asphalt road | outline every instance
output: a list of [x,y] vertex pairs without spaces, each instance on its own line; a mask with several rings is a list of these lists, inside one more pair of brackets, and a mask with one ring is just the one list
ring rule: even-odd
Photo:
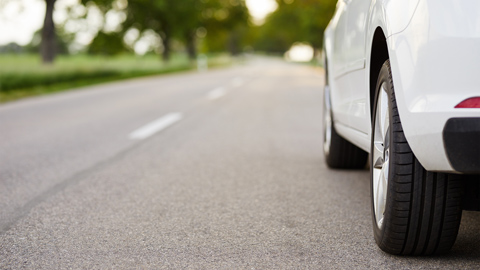
[[0,105],[0,269],[299,269],[480,269],[480,213],[465,212],[458,239],[451,253],[440,257],[396,257],[384,253],[375,246],[371,230],[368,171],[337,171],[326,169],[322,154],[322,74],[315,68],[268,59],[253,59],[248,64],[200,73],[194,72],[118,82]]

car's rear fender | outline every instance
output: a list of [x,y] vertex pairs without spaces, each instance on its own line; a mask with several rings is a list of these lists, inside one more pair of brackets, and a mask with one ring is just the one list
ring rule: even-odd
[[477,73],[480,68],[480,15],[480,3],[476,0],[465,0],[461,2],[450,0],[421,0],[416,9],[415,14],[406,29],[398,33],[394,33],[387,37],[388,47],[394,84],[396,91],[396,98],[404,133],[414,153],[426,170],[455,172],[446,156],[442,133],[449,118],[480,117],[480,109],[456,109],[455,106],[463,100],[480,94],[480,77]]

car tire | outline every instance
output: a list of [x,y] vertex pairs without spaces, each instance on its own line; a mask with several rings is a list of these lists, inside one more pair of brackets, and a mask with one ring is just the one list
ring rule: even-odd
[[330,94],[328,85],[326,85],[324,93],[324,120],[323,125],[324,137],[323,146],[324,156],[328,167],[336,169],[360,169],[365,168],[368,157],[368,154],[339,135],[336,131],[334,124],[331,106]]
[[405,137],[397,108],[389,59],[383,65],[379,74],[377,83],[372,124],[372,137],[370,161],[371,188],[373,227],[375,241],[382,250],[391,254],[400,255],[425,255],[440,254],[449,251],[455,242],[459,227],[462,211],[461,203],[463,190],[461,176],[450,174],[429,172],[424,169],[413,153]]

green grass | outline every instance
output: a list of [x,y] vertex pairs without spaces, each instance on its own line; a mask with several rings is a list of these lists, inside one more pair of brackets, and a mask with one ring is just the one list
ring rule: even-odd
[[[196,68],[195,64],[189,61],[186,55],[175,54],[168,63],[161,61],[159,56],[153,55],[142,56],[128,55],[109,57],[81,55],[69,56],[59,56],[53,65],[42,65],[38,55],[0,55],[0,102],[5,102],[29,96],[39,95],[71,89],[77,87],[130,78],[189,70]],[[209,67],[221,66],[231,64],[232,59],[225,55],[217,55],[209,57]]]

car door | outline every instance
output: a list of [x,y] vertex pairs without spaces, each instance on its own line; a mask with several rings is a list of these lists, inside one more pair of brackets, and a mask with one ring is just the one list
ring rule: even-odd
[[347,65],[345,54],[346,47],[345,36],[347,26],[346,5],[348,0],[338,0],[334,16],[331,21],[332,31],[332,52],[331,59],[329,59],[328,66],[330,74],[332,91],[331,92],[331,96],[332,108],[334,116],[334,120],[336,123],[340,123],[344,125],[348,125],[348,82],[344,76]]
[[347,81],[347,93],[348,97],[346,101],[347,105],[348,122],[350,127],[365,134],[369,133],[370,127],[370,123],[368,102],[368,83],[366,80],[366,37],[368,13],[372,0],[346,0],[346,25],[344,41],[345,76]]

